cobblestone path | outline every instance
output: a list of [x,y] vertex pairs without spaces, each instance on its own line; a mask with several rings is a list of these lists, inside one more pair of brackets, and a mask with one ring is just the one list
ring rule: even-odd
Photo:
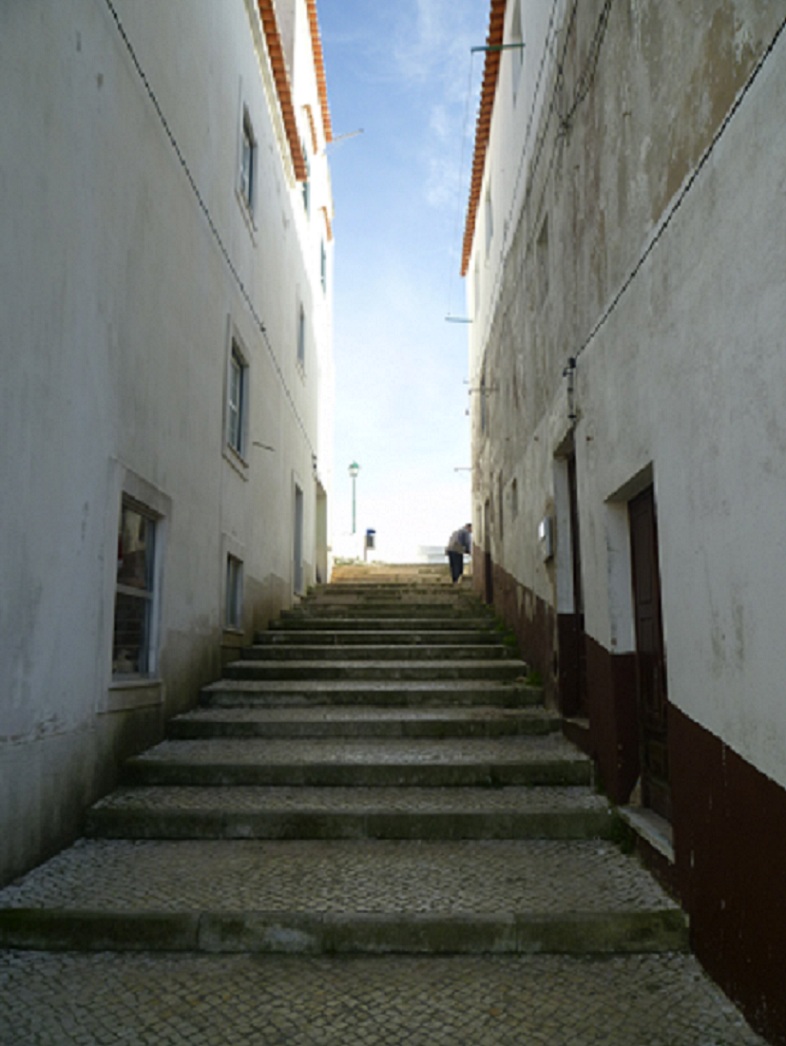
[[615,845],[615,814],[593,789],[590,763],[561,737],[559,720],[545,709],[523,663],[473,597],[431,577],[404,577],[383,584],[345,583],[322,588],[258,639],[222,680],[204,689],[198,708],[170,723],[168,739],[128,763],[123,786],[91,810],[85,838],[0,893],[0,1038],[2,1046],[81,1044],[355,1043],[700,1046],[761,1043],[688,953],[683,913],[638,864]]

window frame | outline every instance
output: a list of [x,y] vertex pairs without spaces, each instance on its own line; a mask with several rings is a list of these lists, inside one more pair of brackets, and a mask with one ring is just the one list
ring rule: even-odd
[[250,398],[249,394],[250,368],[247,356],[237,336],[233,333],[230,339],[227,368],[225,407],[226,416],[225,433],[225,443],[229,452],[245,463],[248,444],[249,408]]
[[244,564],[242,559],[229,551],[226,556],[225,584],[224,615],[223,627],[225,631],[238,632],[243,631],[244,585]]
[[[158,666],[158,642],[160,607],[160,571],[162,540],[162,515],[124,490],[121,492],[117,531],[117,569],[114,588],[114,602],[112,636],[112,659],[111,678],[114,685],[140,681],[149,681],[156,678]],[[118,627],[118,596],[142,601],[144,608],[143,637],[140,643],[140,652],[136,668],[126,671],[117,669]],[[126,513],[133,513],[144,520],[146,529],[145,542],[146,559],[144,585],[126,585],[118,578],[125,558],[123,545],[125,530]]]
[[306,367],[307,333],[306,314],[303,302],[299,301],[298,305],[297,318],[296,355],[297,364],[302,374],[305,374]]
[[240,136],[238,182],[237,189],[239,197],[249,217],[253,220],[255,211],[256,193],[258,177],[258,144],[248,106],[244,104],[242,108],[240,127]]
[[513,102],[517,100],[524,61],[523,46],[524,42],[521,0],[515,0],[511,19],[509,43],[516,46],[511,48],[511,71]]

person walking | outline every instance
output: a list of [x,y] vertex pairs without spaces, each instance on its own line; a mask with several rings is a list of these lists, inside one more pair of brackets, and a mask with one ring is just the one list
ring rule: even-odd
[[460,582],[464,568],[464,555],[471,552],[471,540],[472,526],[470,522],[452,533],[447,546],[446,551],[449,561],[452,580],[454,584]]

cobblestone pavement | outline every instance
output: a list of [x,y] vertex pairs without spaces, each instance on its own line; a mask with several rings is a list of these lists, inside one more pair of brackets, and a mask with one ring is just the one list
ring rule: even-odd
[[238,1044],[303,1044],[450,1046],[747,1046],[763,1044],[689,956],[665,955],[590,960],[548,956],[513,958],[476,957],[426,958],[386,957],[367,958],[227,957],[44,954],[0,952],[0,1042],[5,1046],[234,1046]]
[[73,908],[100,911],[265,911],[400,913],[452,913],[640,911],[673,907],[673,903],[649,875],[610,843],[598,841],[506,840],[489,842],[309,841],[81,841],[0,893],[2,907]]

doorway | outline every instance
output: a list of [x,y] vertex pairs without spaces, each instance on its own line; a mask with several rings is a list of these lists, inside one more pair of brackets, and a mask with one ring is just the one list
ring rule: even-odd
[[573,600],[573,610],[570,632],[566,637],[566,650],[560,652],[561,669],[560,686],[563,714],[584,718],[588,717],[586,650],[579,514],[577,471],[575,454],[571,453],[566,460],[567,483],[568,489],[570,565]]
[[492,605],[494,596],[493,591],[493,562],[491,548],[491,507],[490,500],[486,500],[484,507],[483,522],[483,527],[484,549],[483,555],[484,559],[484,597],[487,604]]
[[629,516],[636,647],[637,711],[638,716],[641,762],[642,803],[663,817],[671,821],[671,795],[668,753],[668,705],[665,650],[662,621],[656,506],[653,486],[649,486],[628,503]]
[[303,557],[304,523],[304,497],[302,489],[296,483],[295,487],[294,512],[293,585],[295,594],[302,594],[304,586]]

